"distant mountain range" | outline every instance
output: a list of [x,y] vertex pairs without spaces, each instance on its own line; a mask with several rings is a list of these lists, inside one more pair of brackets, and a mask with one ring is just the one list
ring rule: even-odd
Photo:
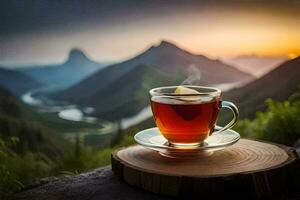
[[167,41],[163,41],[157,46],[152,46],[149,49],[133,58],[120,63],[109,66],[95,73],[79,83],[68,89],[55,95],[55,98],[65,100],[79,104],[92,106],[96,108],[96,115],[109,120],[114,120],[135,114],[138,111],[148,105],[148,90],[153,87],[171,85],[180,85],[185,79],[189,82],[184,83],[208,85],[227,82],[246,82],[252,80],[252,76],[235,68],[225,64],[218,60],[212,60],[204,56],[192,54]]
[[223,99],[230,100],[236,103],[240,111],[241,117],[254,117],[255,113],[258,111],[264,110],[266,108],[265,101],[268,97],[279,101],[285,100],[296,91],[297,88],[300,84],[300,57],[291,60],[287,61],[272,71],[261,78],[254,81],[240,88],[234,89],[224,94]]
[[[300,57],[289,61],[282,64],[277,68],[267,74],[261,78],[254,81],[240,88],[234,89],[230,91],[226,92],[222,95],[222,99],[227,100],[233,101],[238,107],[240,112],[240,118],[254,118],[256,111],[264,111],[266,108],[265,99],[270,98],[279,101],[287,100],[300,86]],[[153,121],[152,117],[134,126],[123,132],[130,132],[138,130],[141,130],[155,126],[154,119]],[[220,116],[220,122],[218,123],[224,124],[230,120],[231,114],[222,112]]]
[[43,66],[38,66],[21,69],[22,72],[31,77],[37,80],[47,86],[53,86],[58,89],[64,89],[76,83],[85,78],[96,71],[104,67],[105,63],[98,63],[90,59],[79,49],[72,49],[69,54],[69,56],[66,62],[62,64]]
[[11,91],[13,93],[18,96],[21,95],[31,89],[41,87],[42,85],[42,83],[32,78],[27,75],[17,71],[13,70],[6,69],[4,68],[0,68],[0,86],[6,89]]
[[278,66],[284,62],[288,60],[288,58],[283,56],[279,57],[270,57],[251,55],[241,55],[243,56],[239,56],[230,58],[222,59],[222,61],[228,64],[236,67],[241,70],[251,74],[255,76],[256,77],[260,77],[264,75]]

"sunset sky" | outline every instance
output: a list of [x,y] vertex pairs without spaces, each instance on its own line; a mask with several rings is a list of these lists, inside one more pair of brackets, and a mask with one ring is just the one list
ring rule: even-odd
[[102,0],[96,1],[71,1],[48,1],[0,1],[0,65],[12,66],[63,62],[67,57],[69,50],[74,47],[80,48],[95,60],[102,62],[113,61],[119,61],[133,56],[163,39],[173,42],[179,46],[195,54],[202,54],[213,58],[217,58],[249,54],[255,54],[263,56],[285,56],[294,57],[300,54],[300,1],[249,1],[245,0],[235,1],[211,1],[151,0],[143,1],[139,0],[113,1]]

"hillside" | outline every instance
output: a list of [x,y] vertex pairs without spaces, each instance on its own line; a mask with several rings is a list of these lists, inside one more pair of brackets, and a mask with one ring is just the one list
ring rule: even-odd
[[[297,58],[284,63],[277,68],[258,80],[252,82],[245,86],[241,88],[234,89],[223,94],[222,97],[225,100],[229,100],[234,102],[238,106],[240,113],[240,118],[244,118],[246,117],[253,118],[256,112],[265,110],[266,108],[265,100],[268,98],[271,98],[278,101],[282,101],[287,99],[299,88],[300,84],[300,57]],[[155,126],[153,118],[152,117],[128,129],[123,132],[129,133],[134,132]],[[218,124],[225,124],[225,120],[227,123],[231,118],[231,112],[221,112],[220,117]]]
[[[148,90],[152,87],[160,86],[164,85],[181,84],[185,79],[192,80],[194,84],[198,84],[207,85],[228,82],[235,82],[248,81],[252,79],[251,75],[240,71],[217,60],[212,60],[206,57],[192,54],[184,50],[169,42],[163,41],[157,46],[153,46],[139,55],[133,58],[123,62],[109,66],[104,69],[97,72],[81,82],[70,88],[55,95],[57,98],[80,104],[92,106],[96,107],[96,115],[109,119],[116,119],[133,114],[147,104]],[[130,104],[135,104],[134,109],[128,112],[123,112],[117,108]],[[129,94],[133,91],[140,95],[133,97]],[[147,85],[144,80],[152,82],[154,84]],[[132,100],[133,98],[140,103],[136,104]],[[144,69],[140,66],[148,66]],[[114,113],[121,112],[116,116]]]
[[22,69],[22,72],[48,86],[53,86],[59,89],[65,88],[70,86],[78,82],[89,75],[98,70],[102,68],[105,64],[95,62],[88,58],[81,50],[77,49],[72,49],[69,54],[67,61],[62,64],[53,65],[45,66],[39,66]]
[[236,103],[240,110],[241,118],[248,117],[254,117],[255,113],[260,110],[264,110],[266,108],[265,101],[267,98],[271,98],[275,100],[280,101],[287,99],[297,88],[300,84],[300,57],[291,60],[286,62],[282,64],[278,67],[266,75],[259,79],[254,81],[243,87],[232,90],[228,92],[223,95],[223,99],[230,100]]
[[[13,95],[8,91],[0,87],[0,138],[5,138],[13,136],[19,137],[20,141],[17,147],[17,152],[21,153],[27,150],[34,152],[42,152],[51,157],[57,155],[62,154],[65,144],[62,139],[52,132],[48,130],[44,129],[42,125],[34,121],[33,115],[31,110],[25,106]],[[27,119],[31,119],[30,121]]]
[[155,67],[146,65],[138,65],[133,69],[138,76],[133,73],[128,72],[112,83],[107,85],[100,93],[95,94],[93,99],[91,99],[88,103],[96,108],[96,115],[107,119],[112,120],[119,119],[125,116],[129,116],[133,115],[149,104],[149,97],[148,92],[151,88],[169,84],[173,85],[180,84],[183,77],[179,75],[174,75],[162,72],[158,70]]
[[20,72],[3,68],[0,68],[0,87],[6,88],[6,89],[11,91],[13,93],[18,96],[21,95],[27,91],[31,89],[40,87],[42,84],[34,79]]

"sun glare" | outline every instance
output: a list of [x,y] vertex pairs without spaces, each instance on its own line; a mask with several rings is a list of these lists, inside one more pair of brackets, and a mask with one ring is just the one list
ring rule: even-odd
[[294,53],[289,53],[288,56],[290,59],[293,59],[299,56],[300,54]]

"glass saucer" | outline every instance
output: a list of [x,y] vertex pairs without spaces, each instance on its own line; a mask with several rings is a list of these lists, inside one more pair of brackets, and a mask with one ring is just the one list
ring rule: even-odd
[[[221,133],[215,135],[213,134],[206,139],[203,144],[197,146],[185,147],[171,146],[166,139],[162,135],[157,127],[139,131],[134,137],[135,141],[139,144],[145,147],[156,151],[162,155],[167,157],[176,158],[191,158],[199,156],[204,156],[212,154],[212,152],[223,149],[234,144],[240,139],[240,135],[235,131],[228,129]],[[216,126],[215,131],[219,130],[223,127]]]

